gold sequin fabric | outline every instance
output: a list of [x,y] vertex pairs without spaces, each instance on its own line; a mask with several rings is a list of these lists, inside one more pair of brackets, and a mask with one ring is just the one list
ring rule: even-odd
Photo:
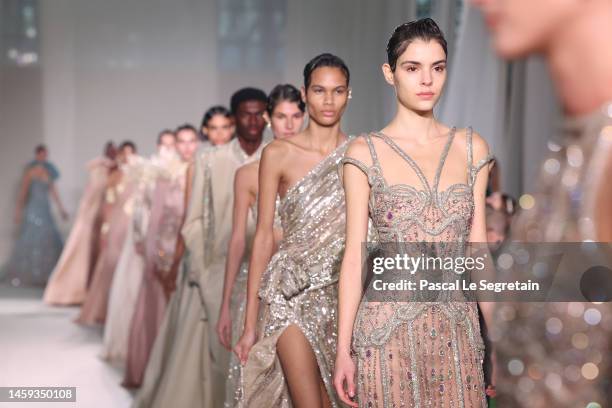
[[321,375],[333,407],[341,406],[332,384],[333,365],[335,358],[337,331],[337,283],[345,235],[345,205],[344,192],[336,169],[348,143],[345,141],[295,185],[289,189],[281,201],[279,211],[283,232],[283,238],[276,253],[271,260],[261,280],[259,295],[261,300],[258,327],[258,340],[251,350],[244,372],[245,407],[288,407],[292,406],[280,363],[276,354],[276,342],[288,325],[296,325],[308,340],[315,354]]
[[[357,399],[360,407],[486,407],[483,370],[484,346],[480,331],[477,306],[475,302],[461,301],[432,302],[368,300],[368,287],[357,312],[353,333],[352,346],[357,368]],[[388,136],[379,132],[363,135],[372,157],[372,166],[350,157],[345,157],[340,163],[355,165],[367,175],[370,188],[369,211],[373,226],[381,243],[415,242],[455,243],[450,247],[457,248],[468,240],[474,211],[473,186],[477,174],[493,157],[489,155],[474,165],[472,155],[472,130],[467,129],[467,182],[452,185],[442,192],[438,190],[440,175],[456,132],[454,127],[450,132],[438,166],[433,185],[429,183],[417,163]],[[380,139],[404,160],[418,176],[423,186],[401,184],[389,185],[383,176],[382,168],[373,142],[374,138]]]
[[[612,303],[565,302],[519,303],[501,303],[497,309],[496,331],[492,334],[498,357],[498,389],[500,406],[523,407],[578,407],[599,408],[612,406]],[[596,232],[600,225],[592,206],[595,197],[600,193],[599,186],[610,189],[609,174],[603,174],[606,161],[612,157],[612,102],[583,117],[566,118],[560,138],[548,143],[549,155],[542,163],[536,193],[524,195],[520,201],[521,211],[511,228],[511,239],[526,242],[578,242],[598,239]],[[612,203],[607,203],[607,209],[612,208]]]

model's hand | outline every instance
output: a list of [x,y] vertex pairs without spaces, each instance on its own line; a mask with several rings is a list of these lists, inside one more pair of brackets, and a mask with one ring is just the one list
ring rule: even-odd
[[339,352],[336,357],[335,367],[333,381],[336,391],[342,401],[346,404],[352,407],[358,407],[357,401],[354,401],[355,395],[355,386],[354,381],[355,371],[355,365],[349,353],[343,352]]
[[219,317],[216,328],[217,334],[219,338],[220,343],[227,349],[231,351],[231,318],[229,305],[223,304],[221,307],[219,314]]
[[256,334],[254,330],[245,329],[245,330],[233,350],[237,356],[243,366],[246,364],[250,350],[255,343],[256,339]]

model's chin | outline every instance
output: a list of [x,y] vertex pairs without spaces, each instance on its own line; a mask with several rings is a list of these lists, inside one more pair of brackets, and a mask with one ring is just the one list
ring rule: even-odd
[[339,118],[335,116],[334,117],[326,116],[325,116],[320,116],[316,119],[317,123],[323,126],[332,126],[339,122]]
[[498,32],[493,39],[493,46],[499,56],[505,59],[516,59],[525,57],[535,51],[535,47],[526,39],[518,37],[516,34],[505,34],[502,32]]

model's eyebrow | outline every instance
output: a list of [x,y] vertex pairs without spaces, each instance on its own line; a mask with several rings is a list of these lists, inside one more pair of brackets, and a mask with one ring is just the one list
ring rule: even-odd
[[[423,64],[422,63],[417,61],[405,61],[400,64],[402,66],[403,66],[407,64],[415,65],[419,66]],[[439,60],[433,63],[432,65],[436,65],[448,62],[444,59],[443,60]]]

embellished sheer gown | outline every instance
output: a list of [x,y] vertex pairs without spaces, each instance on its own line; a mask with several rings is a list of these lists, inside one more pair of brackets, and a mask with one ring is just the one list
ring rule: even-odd
[[244,394],[244,405],[250,408],[263,407],[288,407],[292,406],[282,368],[276,352],[276,343],[288,325],[296,325],[306,337],[316,357],[319,369],[333,407],[341,406],[332,384],[332,377],[337,337],[337,283],[345,237],[345,203],[344,192],[336,168],[348,145],[345,141],[317,165],[295,185],[289,189],[280,203],[279,211],[283,232],[283,237],[262,278],[259,292],[260,304],[258,323],[258,340],[250,351],[247,362],[243,370]]
[[[484,345],[480,333],[478,310],[476,302],[456,301],[416,301],[408,296],[391,301],[371,296],[373,288],[368,286],[358,310],[353,332],[352,347],[357,368],[356,379],[358,407],[486,407],[483,371]],[[457,248],[468,240],[474,211],[473,186],[478,172],[492,159],[490,155],[474,165],[472,157],[471,129],[467,129],[467,182],[454,184],[441,192],[438,187],[444,164],[456,132],[454,127],[450,132],[431,185],[416,162],[389,137],[380,132],[363,135],[372,157],[372,166],[347,156],[340,165],[350,164],[356,166],[367,175],[370,187],[369,214],[379,243],[395,245],[399,243],[435,243],[435,256],[445,256],[445,243],[454,243],[450,247]],[[387,184],[373,139],[378,139],[390,148],[405,161],[416,174],[422,185]]]

